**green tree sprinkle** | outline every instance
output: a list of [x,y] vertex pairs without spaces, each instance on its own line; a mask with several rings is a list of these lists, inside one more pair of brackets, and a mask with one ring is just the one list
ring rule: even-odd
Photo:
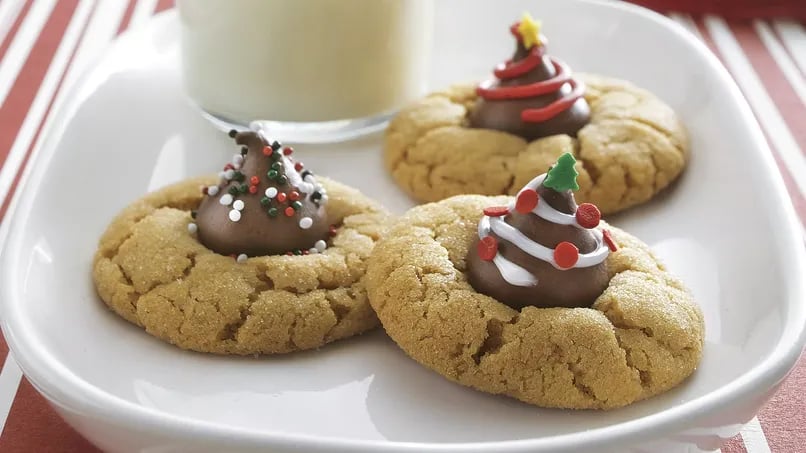
[[543,184],[545,186],[559,192],[570,190],[577,191],[579,187],[576,181],[578,174],[574,167],[576,161],[571,153],[564,153],[558,160],[556,164],[548,172]]

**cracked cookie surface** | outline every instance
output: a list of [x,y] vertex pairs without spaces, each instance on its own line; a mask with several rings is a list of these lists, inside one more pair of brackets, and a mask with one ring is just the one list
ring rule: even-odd
[[353,188],[319,177],[329,194],[328,217],[339,229],[324,253],[301,256],[273,256],[253,257],[242,263],[208,250],[186,229],[191,217],[190,210],[199,205],[202,195],[198,187],[216,182],[215,176],[188,180],[151,193],[127,207],[114,219],[101,238],[93,263],[93,277],[98,294],[114,312],[155,336],[185,349],[222,354],[272,354],[315,348],[330,342],[357,334],[376,326],[378,321],[368,302],[365,286],[366,261],[388,218],[383,208]]
[[680,281],[672,277],[644,243],[621,230],[605,225],[620,248],[605,261],[611,282],[591,308],[524,308],[520,312],[474,290],[467,280],[465,257],[475,234],[483,207],[506,204],[509,198],[466,195],[416,207],[395,223],[375,248],[367,270],[367,287],[372,305],[390,337],[413,359],[455,382],[490,393],[507,395],[531,404],[546,407],[582,409],[609,409],[624,406],[671,389],[691,374],[701,359],[704,337],[704,322],[700,309]]
[[406,107],[391,121],[385,136],[385,162],[395,181],[415,199],[425,202],[437,201],[458,194],[477,194],[490,195],[513,194],[535,175],[543,173],[564,153],[569,152],[576,158],[580,189],[575,195],[578,201],[594,203],[605,213],[613,213],[647,201],[678,177],[687,162],[689,145],[685,128],[673,110],[651,93],[624,81],[593,75],[580,75],[587,87],[585,97],[591,108],[591,122],[580,130],[576,139],[566,135],[558,135],[527,142],[519,137],[498,131],[466,128],[468,112],[476,101],[475,85],[458,85],[430,95]]

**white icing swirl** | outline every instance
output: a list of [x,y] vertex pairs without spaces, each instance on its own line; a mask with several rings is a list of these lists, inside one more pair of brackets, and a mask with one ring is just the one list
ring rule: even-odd
[[[546,262],[558,269],[565,270],[558,265],[554,258],[554,250],[532,240],[517,229],[508,224],[500,217],[483,216],[478,225],[479,238],[486,237],[492,232],[520,249],[531,256]],[[524,268],[514,263],[497,253],[492,262],[498,269],[505,281],[514,286],[535,286],[538,282],[537,278]],[[586,229],[577,222],[575,215],[567,214],[555,209],[538,194],[538,203],[532,213],[552,223],[563,225],[572,225],[581,229]],[[604,243],[602,231],[596,229],[590,229],[598,246],[594,251],[579,255],[578,259],[572,268],[582,268],[595,266],[603,262],[609,254],[609,247]],[[522,190],[531,189],[536,191],[547,175],[543,174],[530,181]],[[509,202],[508,208],[510,212],[515,210],[516,202]]]

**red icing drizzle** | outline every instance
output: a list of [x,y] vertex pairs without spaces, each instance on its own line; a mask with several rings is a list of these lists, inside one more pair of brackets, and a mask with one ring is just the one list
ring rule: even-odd
[[[545,107],[539,108],[526,109],[521,112],[521,119],[525,122],[542,122],[550,119],[568,109],[580,98],[584,95],[585,87],[583,83],[572,78],[570,68],[562,61],[549,57],[556,74],[550,79],[525,85],[502,87],[492,87],[495,81],[485,81],[476,88],[477,95],[487,100],[497,100],[520,99],[538,96],[556,92],[561,89],[564,84],[568,83],[573,88],[570,92]],[[541,45],[532,47],[526,57],[516,62],[508,61],[497,66],[494,70],[494,75],[500,80],[506,80],[521,76],[528,73],[540,64],[545,52],[545,47]],[[520,41],[521,38],[516,24],[509,28],[513,35]]]

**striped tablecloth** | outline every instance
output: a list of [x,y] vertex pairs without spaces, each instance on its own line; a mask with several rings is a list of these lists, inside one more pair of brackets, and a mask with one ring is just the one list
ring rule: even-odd
[[[30,154],[38,145],[41,130],[48,121],[52,108],[65,97],[64,89],[103,48],[119,34],[148,20],[153,14],[173,6],[173,0],[0,0],[0,175],[0,215],[2,219]],[[726,19],[715,16],[694,17],[672,12],[670,17],[703,40],[732,73],[760,121],[802,224],[806,225],[806,46],[806,30],[799,21],[780,19]],[[0,452],[92,452],[97,450],[62,421],[24,378],[9,352],[5,341],[0,337],[0,431]],[[782,453],[806,451],[806,361],[805,357],[771,402],[734,438],[723,445],[721,452]]]

